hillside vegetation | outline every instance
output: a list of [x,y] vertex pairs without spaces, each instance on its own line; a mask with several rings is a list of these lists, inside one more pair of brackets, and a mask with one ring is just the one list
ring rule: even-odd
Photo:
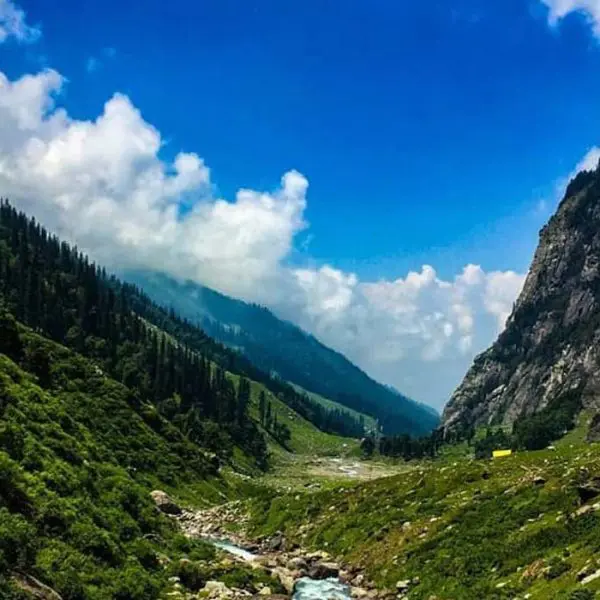
[[215,551],[204,543],[186,541],[167,518],[157,511],[149,493],[154,489],[166,489],[194,503],[209,504],[239,497],[244,484],[219,477],[213,457],[191,442],[149,403],[141,402],[130,389],[106,376],[96,365],[69,350],[21,328],[3,314],[0,342],[0,598],[21,598],[16,581],[30,575],[50,586],[67,599],[153,599],[169,588],[168,576],[179,575],[179,558],[212,559]]
[[[197,590],[209,579],[243,583],[251,591],[257,572],[221,562],[212,545],[184,538],[170,520],[157,510],[150,492],[164,489],[189,506],[206,506],[254,494],[256,489],[247,478],[267,468],[271,454],[297,450],[320,454],[336,451],[346,439],[323,432],[304,416],[320,416],[334,427],[333,414],[210,338],[201,329],[150,301],[134,287],[123,284],[4,201],[0,203],[0,598],[30,598],[31,586],[48,585],[66,600],[138,600],[163,597],[171,589],[174,576],[189,590]],[[269,406],[269,418],[260,413],[261,399]],[[263,580],[277,591],[278,582]]]
[[395,589],[398,581],[410,582],[408,599],[464,600],[524,598],[539,599],[585,599],[594,597],[600,586],[600,446],[565,444],[551,450],[518,453],[501,461],[475,460],[464,456],[414,464],[412,470],[397,476],[359,484],[340,484],[318,493],[298,493],[255,500],[252,508],[254,536],[283,531],[290,543],[299,543],[308,548],[325,550],[345,562],[363,567],[366,574],[382,588]]
[[[260,383],[268,393],[323,431],[361,437],[364,426],[349,413],[325,407],[278,378],[257,368],[246,358],[215,341],[195,325],[154,303],[134,286],[122,283],[78,251],[50,234],[34,220],[17,211],[5,200],[0,205],[0,299],[17,319],[48,337],[94,360],[106,372],[132,389],[142,398],[148,399],[192,440],[225,454],[234,441],[259,464],[266,465],[266,447],[263,435],[254,420],[247,417],[250,381]],[[236,375],[236,386],[226,372]]]

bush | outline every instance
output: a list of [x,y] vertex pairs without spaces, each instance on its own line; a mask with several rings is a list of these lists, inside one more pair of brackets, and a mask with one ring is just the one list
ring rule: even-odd
[[547,571],[545,573],[545,578],[550,580],[555,579],[559,577],[566,572],[570,570],[572,566],[567,562],[557,557],[550,560]]
[[119,571],[118,580],[111,597],[115,600],[153,600],[159,597],[161,587],[159,581],[141,568],[136,566],[129,566],[123,570]]
[[22,568],[34,561],[35,551],[35,530],[22,516],[9,513],[6,509],[0,507],[0,572],[12,568]]
[[174,574],[179,577],[182,584],[187,588],[193,591],[197,591],[203,587],[208,579],[207,569],[197,562],[193,562],[187,559],[182,559],[177,564],[175,568]]
[[596,596],[595,592],[587,589],[580,589],[571,593],[568,600],[593,600]]

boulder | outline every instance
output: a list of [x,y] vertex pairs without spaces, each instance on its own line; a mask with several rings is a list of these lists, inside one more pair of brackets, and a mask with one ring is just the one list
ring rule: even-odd
[[202,591],[208,598],[215,599],[232,598],[234,594],[224,583],[219,581],[210,580],[206,582],[206,583]]
[[308,570],[309,566],[307,561],[301,556],[297,556],[289,559],[287,563],[287,568],[293,571],[298,571],[304,574]]
[[333,577],[337,577],[339,572],[339,564],[332,562],[321,562],[311,566],[308,572],[309,577],[313,579],[320,580],[327,579]]
[[291,572],[286,569],[278,567],[273,569],[271,573],[272,576],[277,578],[289,594],[292,594],[295,586],[295,579],[291,573]]
[[588,502],[590,500],[600,495],[600,478],[593,478],[591,480],[577,486],[577,491],[582,503]]
[[151,492],[151,496],[159,510],[164,513],[170,515],[180,515],[182,512],[181,508],[170,498],[166,492],[160,490],[156,490]]
[[280,532],[276,532],[267,542],[267,549],[272,552],[275,552],[283,549],[285,542],[284,535]]

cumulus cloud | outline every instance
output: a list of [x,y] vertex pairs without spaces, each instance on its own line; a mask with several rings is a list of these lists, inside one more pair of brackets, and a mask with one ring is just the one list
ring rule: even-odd
[[477,265],[468,265],[452,279],[442,279],[431,265],[397,279],[369,282],[329,265],[297,268],[287,264],[297,234],[308,226],[304,217],[307,202],[308,180],[293,169],[284,174],[276,188],[266,191],[240,189],[232,201],[216,196],[209,169],[194,152],[181,152],[168,162],[161,157],[163,142],[160,132],[148,122],[126,96],[117,93],[107,100],[101,113],[93,120],[76,120],[57,105],[65,81],[57,71],[47,70],[12,81],[0,72],[0,192],[46,225],[112,269],[146,268],[202,283],[234,296],[269,305],[278,314],[293,321],[348,356],[373,375],[406,393],[441,406],[466,370],[474,354],[487,346],[502,327],[522,284],[523,276],[512,272],[485,272]]
[[4,42],[10,38],[14,38],[17,42],[26,43],[34,42],[40,37],[41,32],[39,28],[30,26],[26,22],[26,16],[23,10],[18,7],[10,0],[0,0],[0,43]]
[[553,25],[557,24],[560,20],[572,13],[578,13],[584,16],[588,20],[592,27],[596,36],[600,36],[600,0],[541,0],[541,2],[547,6],[549,10],[549,22]]
[[420,269],[394,281],[362,282],[354,276],[326,266],[316,270],[295,270],[294,274],[300,282],[302,297],[287,301],[278,310],[316,334],[323,342],[339,349],[369,372],[382,380],[395,385],[405,393],[440,406],[464,374],[475,353],[486,347],[503,328],[524,280],[524,276],[511,271],[486,273],[479,265],[468,265],[450,281],[440,278],[432,266],[426,265]]

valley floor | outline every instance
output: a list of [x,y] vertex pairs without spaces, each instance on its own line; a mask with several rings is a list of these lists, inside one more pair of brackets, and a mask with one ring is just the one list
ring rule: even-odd
[[354,456],[320,456],[291,454],[279,455],[274,461],[271,470],[260,479],[260,483],[281,491],[288,491],[301,489],[310,490],[316,490],[337,486],[341,484],[363,482],[401,474],[417,468],[417,464],[399,462],[370,460],[366,461]]
[[435,461],[396,464],[379,461],[370,462],[351,457],[290,457],[279,461],[275,469],[259,481],[264,491],[235,509],[246,516],[221,525],[243,539],[264,544],[273,539],[280,540],[287,560],[291,551],[303,554],[321,552],[362,582],[371,582],[384,594],[394,591],[402,597],[418,600],[541,599],[589,600],[600,593],[600,445],[583,444],[576,432],[554,447],[543,451],[518,453],[498,461],[475,460],[460,449]]

